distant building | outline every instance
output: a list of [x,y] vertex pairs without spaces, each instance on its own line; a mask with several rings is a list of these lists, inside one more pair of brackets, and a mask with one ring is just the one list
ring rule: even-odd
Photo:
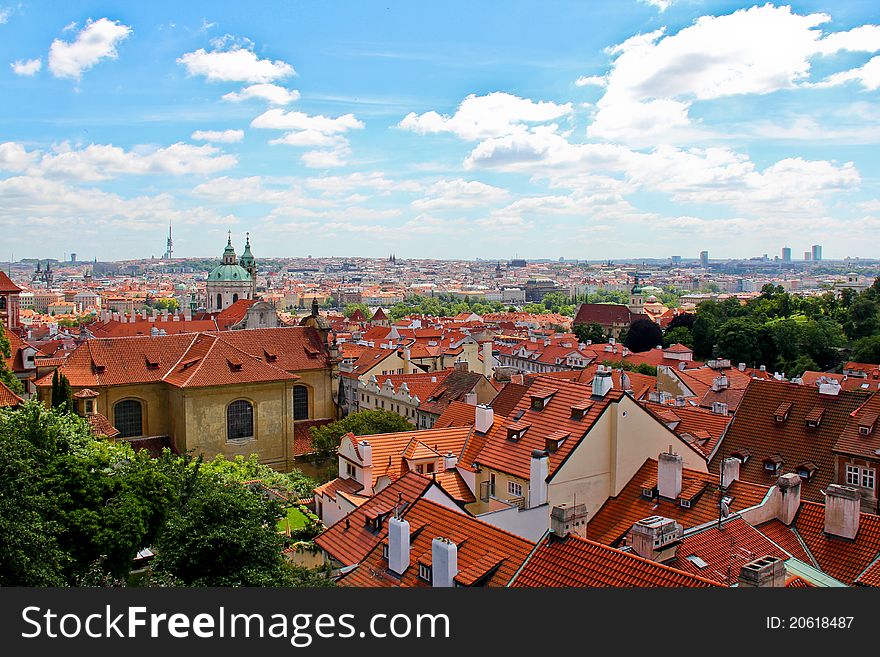
[[709,252],[705,250],[700,252],[700,265],[704,268],[708,268],[709,264]]
[[815,263],[822,260],[822,245],[812,245],[812,259]]
[[805,261],[809,262],[811,259],[811,252],[809,251],[805,251],[804,254],[804,261]]
[[19,297],[21,290],[4,272],[0,271],[0,324],[8,330],[17,332],[19,328],[20,301]]
[[671,262],[672,266],[677,266],[681,265],[682,257],[679,255],[675,255],[671,256]]
[[791,260],[791,248],[789,247],[783,247],[782,250],[782,261],[787,263],[792,261]]
[[208,274],[206,287],[207,297],[207,308],[209,312],[219,312],[229,307],[241,299],[256,299],[256,264],[250,249],[249,235],[247,239],[245,249],[239,262],[232,244],[230,231],[227,245],[224,251],[222,263],[216,267]]

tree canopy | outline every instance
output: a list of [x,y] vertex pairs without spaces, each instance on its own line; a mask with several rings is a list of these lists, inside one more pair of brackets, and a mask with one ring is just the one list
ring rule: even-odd
[[318,456],[326,456],[332,454],[338,446],[342,437],[350,432],[356,436],[360,436],[405,431],[413,429],[413,425],[397,413],[381,409],[357,411],[342,419],[323,426],[311,428],[313,446]]

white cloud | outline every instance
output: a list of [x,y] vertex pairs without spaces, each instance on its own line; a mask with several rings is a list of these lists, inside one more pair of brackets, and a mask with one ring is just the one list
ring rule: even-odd
[[[221,81],[259,83],[267,83],[295,75],[294,67],[281,60],[260,59],[251,49],[236,44],[229,49],[216,49],[209,52],[202,48],[182,55],[176,62],[185,66],[189,75],[194,76],[200,75],[212,82]],[[225,45],[220,43],[215,45]]]
[[[798,15],[789,8],[766,4],[720,16],[703,16],[674,35],[665,35],[665,27],[647,34],[637,35],[605,51],[614,59],[608,74],[606,92],[597,104],[597,112],[587,132],[590,137],[638,143],[665,141],[672,142],[694,137],[689,110],[693,102],[745,94],[764,94],[808,85],[812,58],[844,50],[864,52],[880,51],[880,28],[870,25],[826,35],[818,28],[831,20],[825,13]],[[655,116],[654,128],[647,136],[644,131],[651,115]],[[656,126],[671,122],[671,130],[665,131]]]
[[20,143],[8,142],[0,145],[0,168],[18,172],[24,171],[34,178],[39,176],[89,181],[107,180],[122,175],[140,175],[159,174],[180,175],[213,173],[236,166],[237,160],[235,156],[227,154],[210,145],[196,146],[179,142],[163,148],[140,146],[130,151],[113,145],[91,144],[83,148],[76,148],[65,142],[55,145],[51,152],[27,151]]
[[477,181],[469,181],[462,179],[438,181],[425,190],[425,197],[412,202],[411,206],[415,209],[423,212],[447,209],[465,209],[483,206],[501,202],[507,199],[510,195],[508,190],[490,185]]
[[525,131],[528,124],[543,123],[571,114],[572,110],[572,103],[558,104],[547,101],[536,102],[502,92],[494,92],[484,96],[469,95],[459,106],[454,115],[450,116],[431,111],[418,115],[410,112],[397,126],[401,128],[423,134],[449,132],[465,140],[471,141],[513,134]]
[[286,112],[280,109],[270,109],[254,119],[250,126],[256,128],[283,130],[312,130],[325,134],[334,134],[343,133],[353,129],[360,129],[364,127],[364,123],[359,120],[351,113],[335,118],[331,118],[320,115],[311,115],[301,112],[294,111]]
[[321,191],[326,195],[344,194],[357,190],[366,189],[383,194],[392,191],[419,191],[423,188],[418,183],[411,181],[392,180],[385,177],[383,172],[357,172],[342,176],[324,176],[317,178],[310,178],[305,181],[308,188]]
[[678,0],[638,0],[642,3],[656,8],[660,13],[664,12]]
[[346,163],[346,158],[350,153],[350,149],[345,145],[341,145],[331,150],[319,150],[307,151],[301,156],[301,160],[306,167],[313,168],[332,168],[344,166]]
[[5,24],[7,23],[12,11],[12,9],[8,7],[0,7],[0,24]]
[[840,85],[852,81],[858,81],[867,91],[873,91],[880,88],[880,56],[876,56],[869,60],[866,64],[861,67],[833,74],[812,86],[819,87],[830,87]]
[[32,76],[41,70],[42,66],[41,58],[35,58],[37,59],[25,60],[17,60],[9,65],[16,75],[25,76]]
[[579,87],[588,86],[594,86],[603,87],[607,86],[607,80],[605,76],[581,76],[575,81],[575,85]]
[[273,105],[287,105],[294,102],[300,98],[300,93],[296,90],[290,90],[278,85],[262,83],[264,84],[255,84],[245,87],[239,92],[232,92],[225,94],[222,98],[227,101],[234,102],[240,102],[254,98],[264,100]]
[[244,137],[244,131],[239,129],[237,130],[229,129],[221,131],[199,130],[192,132],[191,139],[199,141],[204,141],[218,143],[232,143],[241,142]]
[[51,44],[48,57],[48,66],[54,77],[79,79],[83,72],[90,69],[103,59],[114,59],[118,58],[117,45],[131,34],[131,28],[116,21],[112,21],[107,18],[102,18],[96,21],[90,19],[72,42],[55,39]]

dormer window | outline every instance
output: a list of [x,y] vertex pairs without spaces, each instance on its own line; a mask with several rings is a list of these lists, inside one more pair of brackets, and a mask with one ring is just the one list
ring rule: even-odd
[[859,434],[866,436],[871,434],[878,418],[878,413],[870,413],[862,416],[858,423]]
[[780,424],[784,422],[788,419],[792,406],[791,402],[785,402],[780,404],[774,413],[775,422]]
[[642,496],[647,499],[654,499],[656,492],[656,487],[651,487],[643,486],[641,492]]
[[383,558],[387,560],[389,556],[389,547],[387,543],[385,543],[384,545],[383,543],[382,554]]
[[550,434],[545,437],[545,449],[549,452],[556,452],[558,449],[570,435],[570,433],[561,431],[557,431]]
[[418,577],[423,580],[430,583],[432,580],[432,569],[430,565],[419,563]]
[[689,499],[682,498],[679,500],[679,504],[681,508],[691,508],[691,500]]
[[516,441],[520,439],[529,428],[530,424],[518,422],[508,426],[507,431],[507,438],[510,440]]
[[818,468],[814,463],[810,462],[806,462],[798,466],[796,469],[797,474],[805,481],[808,481],[813,478],[818,469]]
[[805,418],[806,426],[810,428],[816,428],[820,425],[824,412],[824,408],[818,407],[813,409],[809,412]]
[[770,474],[779,474],[784,463],[782,457],[778,454],[774,454],[764,459],[763,464],[764,471]]
[[534,392],[530,395],[531,399],[531,410],[540,411],[544,409],[549,401],[556,392],[548,390],[546,391],[542,391]]
[[346,473],[348,478],[355,479],[356,477],[357,469],[354,465],[350,463],[346,463]]
[[575,419],[578,420],[583,419],[591,407],[593,402],[586,401],[578,404],[573,405],[571,408],[571,419]]
[[745,449],[741,449],[743,450],[736,451],[731,454],[731,457],[739,459],[742,465],[745,465],[749,460],[751,456],[749,450]]

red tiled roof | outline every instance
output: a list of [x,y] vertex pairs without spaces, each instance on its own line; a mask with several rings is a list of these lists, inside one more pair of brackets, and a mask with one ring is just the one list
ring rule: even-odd
[[[730,586],[737,582],[741,568],[747,563],[761,557],[772,556],[784,560],[788,559],[789,555],[759,531],[751,526],[741,518],[737,517],[724,522],[720,529],[714,525],[702,531],[684,537],[677,550],[676,557],[666,564],[686,572]],[[698,557],[703,563],[687,558]]]
[[379,375],[375,375],[378,384],[381,388],[387,381],[391,381],[394,387],[395,391],[399,391],[401,384],[406,383],[410,395],[419,397],[420,402],[426,400],[452,372],[452,369],[447,369],[431,372],[422,372],[411,374]]
[[17,395],[0,380],[0,407],[12,407],[17,406],[23,403],[23,399]]
[[[752,379],[725,437],[712,462],[713,468],[718,469],[723,458],[747,448],[752,456],[741,468],[740,475],[743,479],[769,485],[774,484],[782,473],[795,472],[798,466],[811,462],[819,466],[816,474],[804,482],[801,488],[802,499],[822,500],[821,490],[835,480],[834,447],[849,418],[849,414],[861,405],[867,397],[863,393],[841,391],[836,395],[823,395],[815,388],[784,382]],[[764,459],[776,454],[780,456],[784,464],[779,472],[764,470]],[[775,421],[775,411],[785,401],[793,405],[785,422]],[[816,409],[823,409],[823,416],[819,427],[811,428],[806,425],[807,414],[816,413]]]
[[715,446],[725,433],[733,419],[733,416],[717,414],[702,408],[690,406],[672,407],[650,402],[642,402],[645,408],[659,417],[666,424],[677,423],[672,427],[672,431],[683,438],[707,457],[711,454]]
[[186,320],[182,318],[178,321],[162,321],[138,320],[131,322],[122,322],[115,320],[110,320],[103,322],[95,322],[87,326],[89,333],[96,338],[106,338],[144,336],[150,336],[154,327],[158,330],[164,330],[167,335],[186,333],[194,333],[204,331],[215,331],[219,328],[213,320]]
[[421,400],[419,411],[439,416],[451,402],[462,399],[464,395],[472,391],[484,377],[481,373],[457,370],[453,370],[443,379],[427,398]]
[[477,500],[474,495],[458,471],[455,469],[434,474],[434,480],[452,499],[465,504],[473,503]]
[[861,512],[858,535],[852,541],[824,533],[825,505],[812,502],[803,502],[794,523],[795,529],[821,570],[843,583],[851,585],[880,555],[880,516]]
[[476,406],[460,401],[456,400],[451,402],[435,422],[434,428],[474,426],[475,420]]
[[[615,545],[628,534],[634,523],[646,517],[657,515],[675,520],[687,529],[718,519],[721,494],[718,490],[718,475],[703,473],[686,468],[682,470],[682,497],[692,500],[689,508],[681,507],[677,500],[668,500],[656,496],[650,499],[642,495],[643,488],[653,489],[657,484],[658,462],[654,459],[647,459],[617,496],[609,498],[589,521],[587,525],[587,537],[604,544]],[[733,497],[731,512],[735,513],[759,504],[763,501],[768,491],[767,487],[739,480],[730,485],[727,495]]]
[[392,512],[396,505],[410,506],[421,497],[431,484],[431,480],[416,473],[409,472],[374,496],[315,538],[315,543],[333,559],[345,566],[357,565],[374,549],[387,534],[387,522],[383,522],[380,531],[376,532],[367,526],[366,519],[381,514]]
[[[880,423],[877,418],[880,414],[880,393],[875,393],[863,404],[851,413],[834,446],[834,451],[871,460],[876,460],[880,446]],[[870,432],[866,435],[861,434],[860,427],[866,427]]]
[[0,292],[5,293],[12,293],[21,292],[21,288],[14,283],[8,276],[4,271],[0,271]]
[[857,585],[875,587],[880,587],[880,558],[872,564],[859,576],[855,582]]
[[719,586],[718,583],[596,542],[572,535],[560,540],[548,534],[541,542],[511,583],[511,587],[535,587],[539,588],[558,587],[570,588],[599,587],[631,588],[636,587],[706,587]]
[[573,322],[575,325],[582,324],[597,323],[604,326],[610,326],[614,324],[629,325],[634,318],[628,307],[620,304],[599,304],[585,303],[580,306]]
[[103,415],[99,413],[95,413],[85,416],[91,428],[93,434],[97,436],[105,436],[108,438],[113,438],[119,435],[119,430],[115,428],[109,420]]
[[779,520],[775,519],[758,525],[756,528],[768,538],[794,557],[810,565],[815,565],[814,561],[809,555],[795,532]]
[[507,585],[535,545],[531,542],[480,521],[468,515],[422,498],[404,512],[403,517],[410,523],[411,541],[411,563],[400,577],[389,575],[387,561],[382,554],[382,545],[377,545],[360,566],[341,579],[339,583],[344,586],[365,587],[430,587],[431,583],[420,579],[418,564],[432,566],[432,540],[439,537],[451,539],[457,546],[458,575],[454,579],[460,586],[479,586],[498,587]]
[[531,379],[522,384],[512,383],[507,383],[489,404],[497,417],[508,417],[516,407],[521,399],[528,391],[531,385],[532,381]]

